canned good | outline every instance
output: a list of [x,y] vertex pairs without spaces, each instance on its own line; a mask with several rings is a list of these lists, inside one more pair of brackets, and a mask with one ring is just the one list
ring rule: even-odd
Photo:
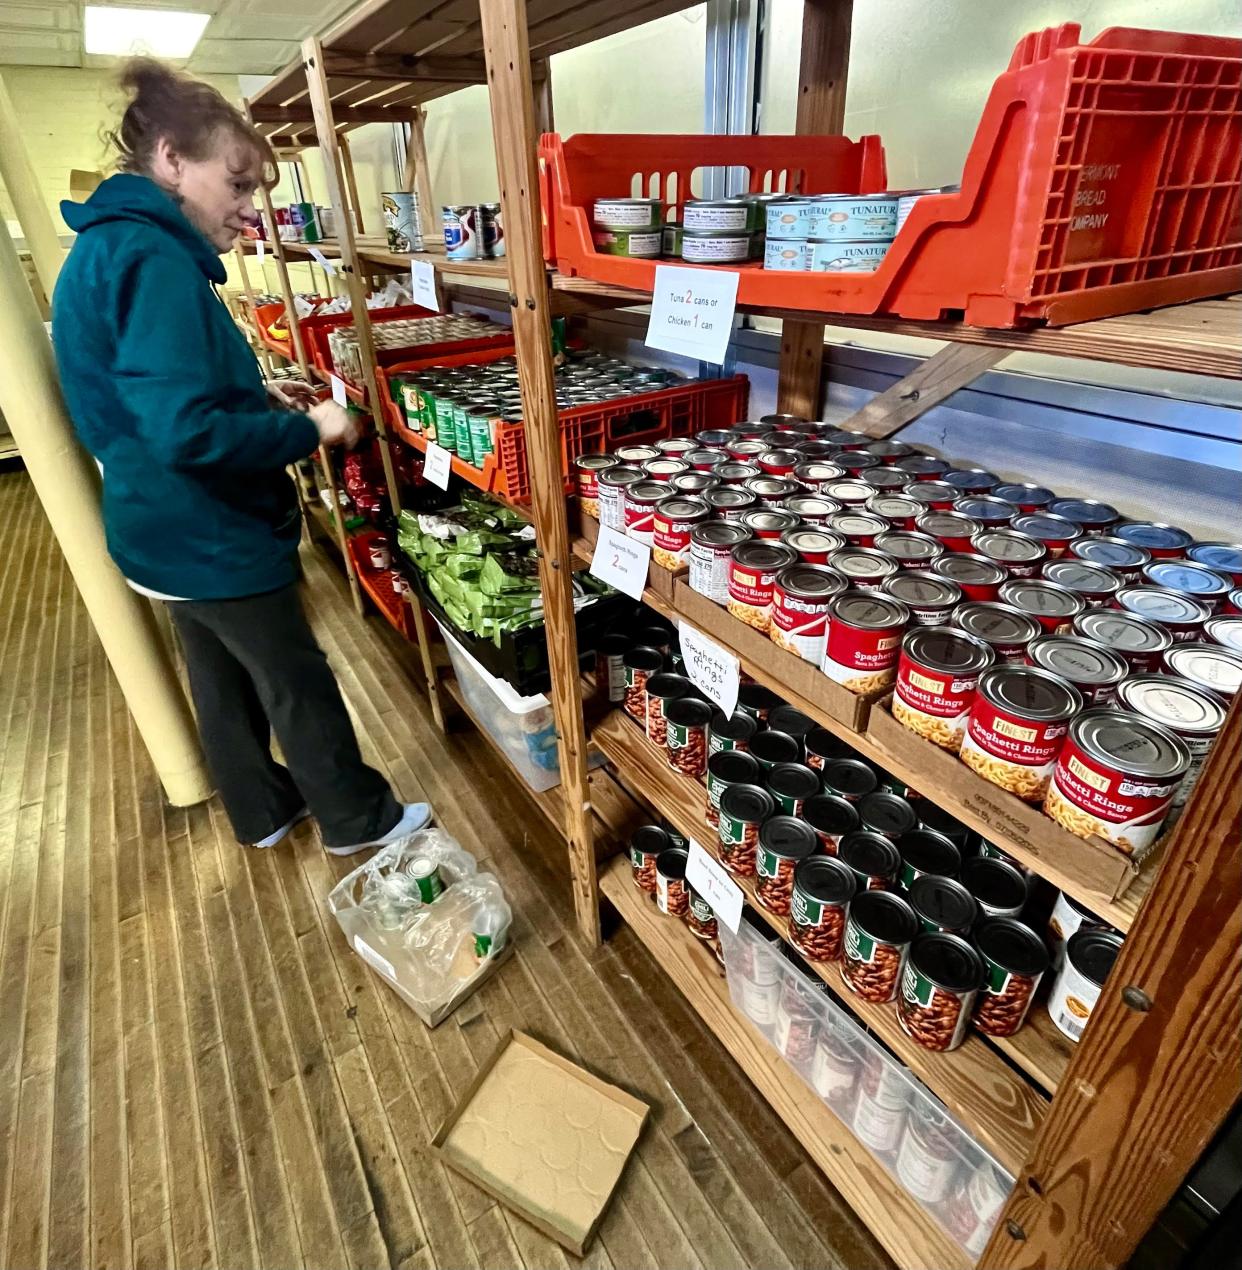
[[915,524],[917,530],[935,539],[949,552],[967,552],[971,550],[972,537],[979,529],[977,522],[956,512],[929,510],[916,517]]
[[851,1110],[861,1065],[858,1056],[847,1041],[834,1033],[830,1023],[820,1029],[811,1072],[811,1084],[821,1098],[842,1117]]
[[900,859],[899,881],[908,891],[918,879],[925,875],[931,875],[956,878],[961,868],[961,854],[959,848],[943,834],[926,828],[910,828],[896,841]]
[[838,858],[854,872],[860,891],[871,890],[886,891],[894,889],[899,872],[901,860],[897,849],[890,839],[880,834],[860,829],[842,836],[838,846]]
[[844,510],[829,515],[826,523],[828,529],[840,535],[854,547],[873,548],[877,534],[883,534],[888,527],[888,522],[866,511]]
[[1086,601],[1077,593],[1057,584],[1041,579],[1014,578],[1001,585],[999,592],[1000,601],[1034,617],[1047,634],[1067,634],[1074,619],[1087,608]]
[[682,224],[685,230],[692,232],[746,232],[752,228],[750,207],[743,197],[710,200],[704,199],[688,199],[684,205]]
[[933,830],[951,841],[960,851],[964,851],[973,836],[972,831],[954,817],[934,803],[917,795],[913,795],[914,801],[921,828]]
[[938,481],[951,466],[945,459],[929,454],[915,453],[897,459],[894,466],[907,473],[913,480],[926,481]]
[[646,480],[645,475],[639,467],[619,462],[615,465],[600,469],[596,476],[596,494],[597,508],[600,524],[619,530],[625,530],[624,506],[626,487]]
[[785,815],[797,817],[802,816],[805,802],[816,796],[820,796],[819,774],[812,769],[798,762],[775,763],[769,770],[767,776],[767,788],[776,801],[778,811]]
[[874,769],[862,760],[854,758],[835,758],[824,765],[822,779],[826,791],[854,803],[879,788],[879,779]]
[[821,487],[820,493],[845,506],[863,507],[875,494],[875,488],[865,482],[846,478],[833,481]]
[[597,645],[596,656],[596,677],[597,689],[611,705],[623,705],[625,697],[625,676],[624,655],[630,646],[629,638],[616,632],[602,636]]
[[897,561],[883,552],[873,548],[847,546],[837,550],[830,558],[831,566],[846,579],[852,587],[865,591],[879,592],[886,580],[900,573],[901,566]]
[[1159,624],[1168,631],[1174,642],[1200,641],[1205,622],[1211,615],[1211,609],[1199,600],[1169,589],[1148,585],[1126,587],[1117,593],[1116,602],[1120,609]]
[[783,983],[776,1016],[772,1038],[775,1047],[791,1066],[800,1071],[806,1069],[813,1059],[820,1023],[820,1011],[813,1000],[814,992],[809,983],[805,984],[790,976]]
[[1230,579],[1232,586],[1242,585],[1242,544],[1232,544],[1221,542],[1195,543],[1187,549],[1185,554],[1188,561],[1209,569]]
[[[797,526],[782,533],[780,540],[782,544],[794,550],[802,564],[821,566],[826,565],[831,555],[844,546],[844,540],[837,534],[825,529]],[[838,572],[835,576],[841,576]]]
[[1048,556],[1048,548],[1044,543],[1014,528],[1008,529],[987,528],[976,533],[965,550],[1003,566],[1009,575],[1015,578],[1030,578],[1037,574]]
[[905,797],[888,791],[877,790],[863,796],[856,802],[861,829],[885,837],[894,842],[915,829],[918,823],[916,814]]
[[736,710],[731,716],[727,716],[721,711],[717,710],[713,714],[709,724],[708,735],[708,757],[723,751],[747,751],[750,741],[759,729],[759,722],[750,715]]
[[968,934],[976,919],[977,907],[973,898],[963,885],[951,877],[931,872],[919,874],[908,888],[908,900],[924,931],[953,933],[964,936]]
[[669,916],[684,917],[689,909],[689,889],[685,879],[688,855],[684,848],[670,847],[661,852],[656,861],[656,903],[661,912]]
[[749,232],[693,232],[684,227],[681,242],[681,258],[688,263],[711,264],[742,262],[750,259],[752,243]]
[[705,494],[704,499],[712,510],[714,516],[721,520],[732,523],[741,523],[742,515],[758,506],[758,496],[741,485],[727,483],[730,469],[739,468],[746,469],[750,465],[722,463],[715,470],[715,474],[722,483]]
[[1211,617],[1205,622],[1204,633],[1211,642],[1232,652],[1242,654],[1242,618],[1233,615]]
[[1026,877],[1015,865],[1004,859],[981,855],[963,862],[960,879],[972,896],[984,917],[1020,917],[1029,897],[1029,888]]
[[799,463],[793,470],[792,477],[809,488],[818,492],[825,492],[827,486],[834,482],[845,478],[845,470],[835,463],[818,460],[811,460]]
[[778,542],[785,532],[797,526],[798,518],[792,513],[765,507],[760,507],[743,513],[741,523],[753,533],[756,539],[767,542]]
[[725,791],[732,786],[760,786],[763,779],[763,770],[757,760],[747,752],[740,750],[721,750],[709,756],[707,767],[707,796],[705,818],[707,825],[714,829],[718,829],[720,803]]
[[1111,536],[1134,546],[1142,548],[1158,559],[1171,559],[1183,556],[1194,541],[1192,535],[1183,529],[1159,522],[1126,522],[1116,526]]
[[896,996],[909,949],[918,932],[918,920],[905,899],[886,891],[865,891],[855,895],[848,908],[841,966],[842,979],[850,990],[869,1002],[880,1004],[892,1001]]
[[806,735],[804,747],[806,763],[822,773],[827,764],[849,753],[849,747],[832,733],[821,727],[816,727]]
[[775,693],[759,684],[751,682],[741,684],[739,688],[737,708],[753,716],[762,724],[766,724],[770,713],[782,703]]
[[767,541],[751,541],[740,544],[733,549],[729,567],[727,607],[730,613],[756,630],[767,633],[770,625],[773,594],[776,576],[783,569],[795,563],[796,556],[793,550],[781,544]]
[[687,883],[688,905],[684,918],[687,926],[693,935],[706,942],[712,942],[718,938],[718,927],[715,914],[710,904],[691,887]]
[[927,1102],[913,1101],[894,1165],[898,1179],[909,1193],[922,1203],[928,1205],[939,1204],[948,1194],[956,1175],[959,1161],[959,1132],[947,1115],[935,1110]]
[[1016,514],[1014,506],[1002,499],[989,495],[979,494],[963,495],[955,501],[952,509],[955,513],[966,516],[980,526],[988,528],[1002,528],[1008,525]]
[[945,472],[941,478],[945,483],[950,485],[963,494],[989,495],[1000,482],[996,474],[981,468],[960,468],[954,467]]
[[998,600],[1000,585],[1009,578],[1009,570],[985,556],[971,553],[943,554],[931,562],[930,571],[933,575],[955,583],[961,588],[965,600],[973,602],[990,602]]
[[1069,940],[1078,930],[1086,928],[1113,929],[1064,891],[1058,893],[1049,921],[1047,931],[1047,940],[1050,948],[1052,968],[1059,971],[1064,962],[1065,947]]
[[681,459],[661,454],[659,458],[648,460],[642,465],[644,473],[651,479],[669,485],[675,477],[688,473],[690,469],[689,464]]
[[1122,579],[1108,569],[1068,557],[1046,562],[1042,570],[1043,579],[1071,590],[1082,596],[1089,607],[1102,607],[1110,603],[1122,586]]
[[954,487],[941,480],[913,478],[903,489],[904,496],[922,504],[922,510],[949,512],[961,494]]
[[767,772],[776,765],[797,763],[801,757],[801,744],[794,738],[769,728],[756,734],[751,741],[749,750]]
[[624,498],[624,530],[627,536],[651,546],[653,542],[655,507],[669,496],[667,487],[659,481],[644,479],[625,486]]
[[646,825],[638,828],[630,838],[629,851],[633,879],[638,888],[654,896],[657,889],[657,858],[670,846],[668,834],[658,826]]
[[769,635],[776,645],[818,666],[824,655],[830,606],[834,597],[846,589],[845,578],[826,566],[796,563],[783,568],[774,578]]
[[1062,498],[1053,501],[1049,506],[1049,512],[1067,519],[1080,526],[1087,534],[1105,534],[1119,522],[1121,517],[1116,508],[1094,499]]
[[1039,485],[1028,483],[1003,483],[993,490],[994,497],[1003,499],[1016,507],[1020,512],[1029,514],[1047,508],[1056,496],[1052,491]]
[[1050,512],[1038,512],[1017,517],[1012,523],[1012,531],[1042,543],[1050,556],[1057,557],[1063,554],[1071,543],[1082,536],[1083,530],[1076,522]]
[[480,258],[482,254],[478,224],[478,210],[476,205],[443,205],[441,216],[446,258],[450,260],[472,260]]
[[858,590],[847,590],[832,600],[823,665],[824,673],[851,692],[862,695],[876,692],[891,685],[895,677],[902,635],[909,621],[909,611],[903,604],[886,596]]
[[1055,1026],[1073,1042],[1079,1040],[1106,981],[1121,950],[1122,937],[1115,933],[1097,929],[1084,929],[1074,934],[1067,943],[1065,959],[1054,983],[1048,1003],[1048,1012]]
[[793,816],[777,814],[764,821],[759,830],[756,864],[757,880],[754,894],[759,905],[778,916],[788,916],[790,912],[796,866],[815,852],[817,845],[815,833],[807,824]]
[[388,250],[395,253],[423,252],[425,245],[419,224],[417,195],[411,192],[398,191],[394,192],[383,192],[381,196],[382,210],[385,226]]
[[852,1123],[855,1136],[871,1150],[882,1158],[891,1154],[899,1144],[905,1125],[908,1107],[911,1101],[910,1089],[897,1066],[873,1050],[864,1053]]
[[614,199],[596,199],[593,208],[593,224],[612,228],[647,229],[659,229],[663,216],[662,200],[645,198],[618,198]]
[[984,964],[977,951],[960,936],[944,932],[929,932],[917,936],[912,943],[904,969],[897,1004],[898,1019],[903,1031],[924,1048],[941,1053],[958,1048],[966,1038],[976,998],[984,980]]
[[916,626],[936,627],[947,624],[952,612],[963,599],[962,591],[955,583],[939,577],[916,572],[903,571],[887,579],[881,588],[884,593],[906,605]]
[[1162,664],[1164,653],[1172,646],[1173,636],[1157,623],[1127,612],[1108,609],[1088,609],[1071,622],[1071,634],[1101,645],[1117,653],[1126,663],[1131,673],[1146,673],[1158,670]]
[[424,904],[431,904],[445,891],[444,883],[438,865],[430,858],[423,856],[416,856],[407,863],[404,869],[404,874],[412,883],[419,900]]
[[908,481],[908,475],[891,466],[881,465],[863,468],[857,472],[858,478],[871,486],[881,493],[896,495],[903,490]]
[[[905,494],[880,491],[871,497],[865,505],[866,510],[885,519],[890,527],[881,537],[910,537],[925,544],[924,551],[904,553],[912,562],[925,558],[929,561],[943,555],[943,547],[929,536],[913,532],[916,518],[924,510],[923,505]],[[880,543],[881,547],[895,555],[899,554]]]
[[719,604],[727,604],[729,599],[729,571],[734,548],[750,540],[752,532],[743,525],[714,521],[697,523],[691,528],[689,554],[689,584],[692,589]]
[[1072,636],[1041,636],[1028,645],[1027,657],[1030,664],[1053,673],[1072,684],[1080,691],[1087,706],[1105,705],[1111,702],[1118,686],[1130,673],[1129,666],[1122,657],[1110,649],[1084,638]]
[[656,503],[652,518],[652,560],[661,567],[672,570],[679,569],[688,559],[694,526],[707,520],[710,513],[707,504],[698,498],[675,496]]
[[616,455],[624,464],[640,466],[652,460],[660,458],[663,453],[658,447],[647,445],[628,445],[617,448]]
[[964,603],[953,613],[951,621],[959,629],[981,640],[992,648],[999,662],[1025,663],[1026,649],[1030,642],[1039,636],[1042,627],[1035,618],[1009,605],[989,602]]
[[1083,710],[1083,698],[1077,689],[1053,674],[1030,667],[1003,665],[986,670],[980,677],[960,753],[963,761],[981,776],[1027,802],[1040,802],[1044,797],[1071,718]]
[[694,690],[689,680],[680,675],[669,673],[656,673],[649,676],[646,685],[646,715],[645,726],[648,739],[661,750],[665,750],[667,725],[665,715],[665,707],[673,701],[688,695]]
[[975,945],[986,969],[983,990],[976,1002],[974,1025],[980,1032],[993,1037],[1013,1036],[1025,1021],[1038,986],[1050,963],[1049,953],[1040,937],[1030,928],[1015,920],[1004,918],[991,918],[980,926],[975,935]]
[[623,657],[625,680],[624,710],[645,728],[647,720],[647,686],[650,678],[660,672],[664,665],[664,655],[656,649],[646,646],[638,646],[627,651]]
[[694,697],[685,696],[669,700],[664,707],[666,750],[670,767],[697,780],[705,777],[707,761],[707,729],[713,710],[707,703]]
[[498,259],[505,258],[507,254],[503,222],[503,213],[501,203],[481,203],[479,211],[483,242],[483,255],[489,259]]
[[639,259],[655,259],[661,257],[663,246],[663,232],[658,229],[595,228],[592,232],[592,240],[596,251],[607,255]]
[[385,570],[391,568],[391,553],[388,544],[381,540],[376,540],[369,546],[369,557],[372,568],[378,570]]
[[892,241],[850,241],[835,238],[827,240],[809,240],[803,248],[804,269],[817,272],[852,273],[872,273],[878,269],[887,253]]
[[823,525],[840,509],[834,501],[821,496],[797,493],[786,497],[781,503],[781,509],[797,516],[809,526],[822,531]]
[[[945,557],[945,550],[942,544],[930,536],[923,533],[901,529],[890,529],[876,535],[873,545],[877,549],[896,560],[903,570],[920,572],[931,571],[934,564]],[[868,506],[898,502],[906,503],[910,500],[881,497],[870,501]],[[911,507],[917,506],[910,502]]]
[[819,217],[814,204],[809,198],[787,199],[766,208],[765,231],[767,239],[806,240]]
[[1151,552],[1115,537],[1101,536],[1092,536],[1079,539],[1069,545],[1066,555],[1074,559],[1105,569],[1126,583],[1133,583],[1139,580],[1141,569],[1152,559]]
[[859,814],[852,803],[837,795],[821,793],[805,799],[800,814],[815,832],[822,848],[829,856],[837,855],[842,837],[857,830],[860,826]]
[[1204,565],[1187,560],[1154,560],[1141,570],[1141,577],[1144,584],[1163,588],[1194,599],[1214,610],[1222,603],[1232,587],[1232,581]]
[[775,813],[775,801],[766,790],[755,785],[730,785],[722,793],[719,805],[718,837],[721,863],[730,872],[741,877],[753,877],[756,870],[756,859],[761,825]]
[[673,476],[669,483],[671,487],[679,493],[694,497],[702,495],[706,491],[717,487],[720,483],[718,478],[706,472],[692,470]]
[[1185,742],[1163,726],[1127,713],[1098,708],[1086,711],[1073,720],[1044,801],[1044,811],[1078,837],[1100,836],[1128,855],[1142,855],[1159,834],[1175,794],[1190,767],[1191,757]]
[[895,236],[897,228],[897,196],[879,195],[833,195],[812,197],[810,210],[806,217],[810,232],[805,236],[812,239],[860,241],[871,240],[883,241],[885,245]]
[[619,460],[611,454],[596,453],[582,455],[574,460],[575,483],[579,506],[587,514],[599,519],[598,482],[598,475],[603,471],[618,465]]
[[941,1209],[941,1218],[946,1228],[972,1259],[978,1259],[982,1253],[1001,1210],[1010,1193],[1011,1183],[1001,1175],[991,1162],[985,1161],[957,1186]]
[[806,738],[818,728],[813,719],[792,705],[783,703],[776,706],[770,711],[768,724],[771,729],[792,736],[799,744],[800,748],[804,753]]

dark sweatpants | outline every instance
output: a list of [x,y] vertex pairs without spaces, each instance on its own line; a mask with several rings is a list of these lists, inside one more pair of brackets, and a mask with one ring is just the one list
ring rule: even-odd
[[[363,762],[336,680],[307,623],[297,588],[290,586],[271,593],[234,600],[169,602],[168,606],[184,650],[199,730],[209,767],[239,842],[253,843],[269,835],[306,805],[318,821],[325,846],[345,846],[374,840],[394,827],[403,812],[383,777]],[[274,732],[289,768],[275,762],[270,749]]]

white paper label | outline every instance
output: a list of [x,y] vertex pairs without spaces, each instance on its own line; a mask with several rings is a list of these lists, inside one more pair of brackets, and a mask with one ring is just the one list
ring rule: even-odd
[[645,343],[650,347],[718,364],[723,364],[732,332],[739,275],[734,271],[718,269],[697,269],[657,265],[649,323]]
[[266,246],[263,239],[254,239],[257,259],[262,268],[265,260]]
[[434,265],[426,261],[413,261],[411,267],[412,298],[415,304],[438,312],[441,308],[436,289],[436,281]]
[[312,258],[329,274],[334,275],[337,273],[335,265],[329,260],[324,255],[319,249],[313,246],[309,246],[308,251]]
[[382,975],[391,981],[396,982],[395,969],[391,963],[363,940],[361,936],[356,934],[354,938],[355,949],[364,960]]
[[679,625],[681,650],[687,675],[696,686],[721,708],[727,716],[732,714],[736,706],[739,688],[739,659],[683,620]]
[[743,900],[743,893],[726,871],[699,843],[691,839],[689,845],[686,880],[693,890],[710,904],[717,917],[731,932],[736,933],[740,924]]
[[442,489],[447,490],[451,471],[451,452],[434,442],[428,442],[424,460],[424,475],[428,481]]
[[348,406],[349,400],[344,381],[340,379],[337,375],[333,374],[330,377],[332,400],[343,407]]
[[647,579],[651,550],[649,545],[637,542],[615,529],[601,524],[590,568],[592,575],[637,600],[641,600]]

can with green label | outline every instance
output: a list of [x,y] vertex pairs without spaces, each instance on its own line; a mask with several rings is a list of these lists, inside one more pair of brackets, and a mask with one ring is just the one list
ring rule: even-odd
[[471,405],[468,410],[469,430],[473,466],[482,468],[487,457],[494,452],[494,423],[499,414],[499,408],[491,404],[480,403]]
[[473,462],[469,411],[469,404],[464,396],[457,396],[453,402],[453,419],[456,442],[455,449],[459,456],[466,462]]
[[419,856],[410,860],[405,867],[404,874],[411,881],[419,899],[426,904],[432,904],[444,892],[444,885],[438,867],[434,861],[424,856]]
[[977,995],[985,980],[984,962],[978,951],[960,936],[945,932],[925,933],[915,939],[903,971],[897,1005],[898,1020],[903,1030],[920,1045],[931,1051],[942,1052],[958,1048],[966,1038]]

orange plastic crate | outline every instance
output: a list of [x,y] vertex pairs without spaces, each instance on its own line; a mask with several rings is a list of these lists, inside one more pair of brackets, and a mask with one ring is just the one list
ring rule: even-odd
[[[1026,36],[993,86],[964,167],[960,192],[925,197],[917,203],[875,274],[765,271],[759,263],[739,267],[739,304],[830,313],[887,313],[915,319],[957,318],[982,326],[1009,327],[1037,320],[1059,325],[1223,294],[1242,286],[1239,165],[1242,155],[1242,40],[1113,27],[1084,46],[1076,23]],[[883,151],[876,136],[852,142],[840,137],[621,136],[545,134],[540,147],[545,256],[562,272],[650,292],[657,263],[603,255],[593,250],[590,216],[594,199],[635,194],[663,198],[669,209],[681,209],[695,168],[743,168],[750,191],[875,193],[886,187]]]
[[401,635],[410,640],[416,640],[417,636],[410,603],[402,596],[393,591],[391,583],[391,570],[377,570],[372,567],[369,554],[371,543],[383,536],[373,532],[361,532],[348,538],[347,543],[360,585],[384,617]]

